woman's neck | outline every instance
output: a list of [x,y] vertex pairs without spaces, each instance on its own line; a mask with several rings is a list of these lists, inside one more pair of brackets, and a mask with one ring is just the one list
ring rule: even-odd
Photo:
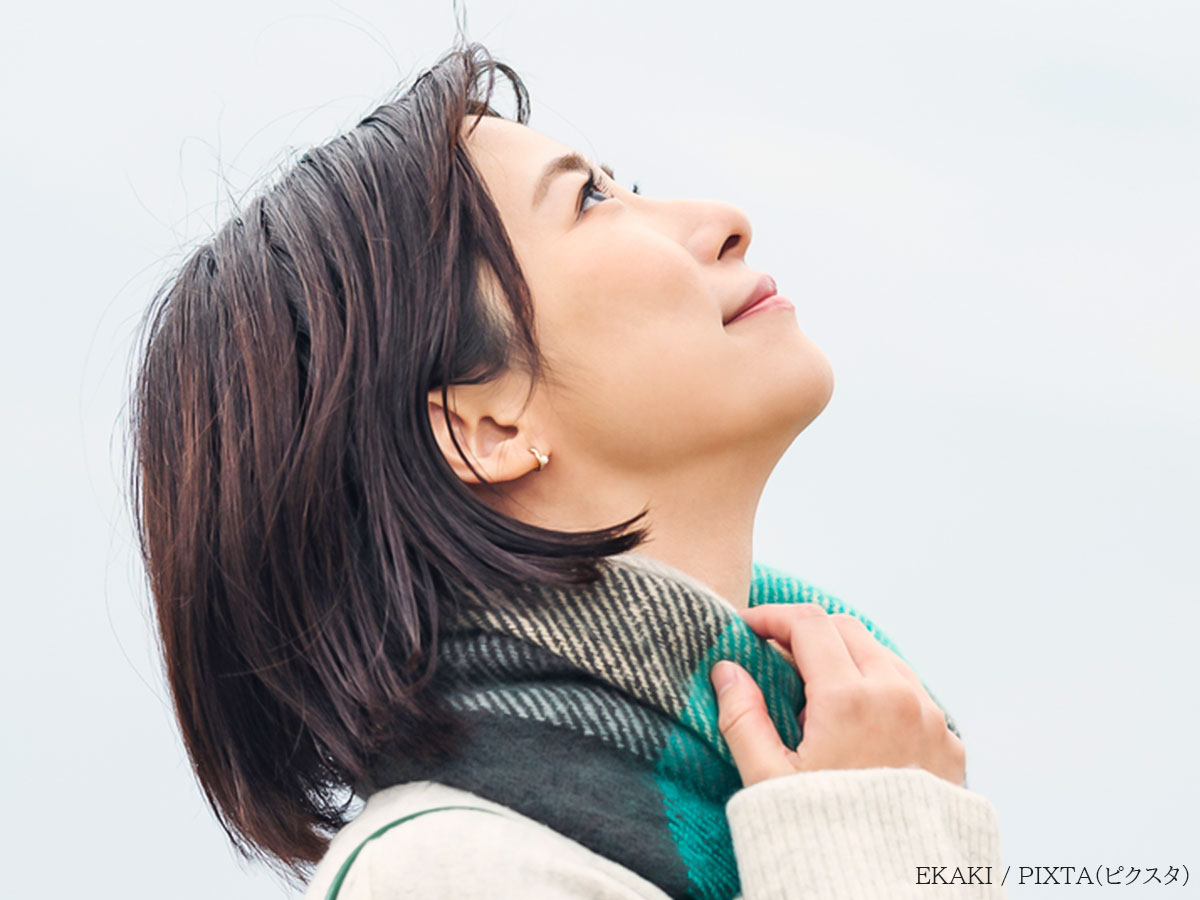
[[759,446],[760,459],[752,460],[743,455],[723,467],[697,460],[676,465],[669,471],[638,476],[585,471],[586,462],[561,454],[543,471],[535,471],[509,484],[509,500],[499,511],[532,524],[567,531],[601,528],[626,519],[648,506],[650,512],[637,524],[650,526],[649,538],[633,551],[667,564],[701,581],[736,608],[747,608],[752,574],[753,532],[758,502],[778,454]]

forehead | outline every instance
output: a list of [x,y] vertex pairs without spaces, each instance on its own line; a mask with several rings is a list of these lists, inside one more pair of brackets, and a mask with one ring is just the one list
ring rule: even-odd
[[[464,138],[463,145],[473,165],[486,183],[508,226],[518,229],[544,217],[551,217],[559,193],[567,179],[554,178],[537,214],[532,208],[534,188],[546,164],[554,158],[571,152],[572,148],[524,125],[502,118],[486,116],[481,118],[471,134]],[[464,130],[471,127],[474,117],[466,117]]]
[[[464,142],[472,163],[481,169],[488,167],[511,171],[516,174],[521,171],[532,178],[545,162],[552,156],[570,152],[571,148],[527,126],[499,117],[485,116],[480,119]],[[474,117],[466,117],[464,133],[475,123]]]

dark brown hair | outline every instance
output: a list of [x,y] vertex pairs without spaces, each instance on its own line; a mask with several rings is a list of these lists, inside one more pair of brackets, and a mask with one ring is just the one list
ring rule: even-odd
[[400,96],[379,106],[351,130],[314,149],[192,252],[156,294],[143,319],[131,402],[130,483],[139,545],[152,594],[165,670],[184,743],[206,799],[242,857],[262,859],[289,880],[306,879],[353,803],[352,786],[384,746],[426,759],[453,746],[459,722],[433,689],[439,618],[460,583],[523,598],[523,584],[571,585],[596,579],[599,559],[642,544],[649,528],[628,531],[647,511],[608,529],[564,533],[522,523],[490,508],[457,477],[440,451],[429,421],[428,392],[451,385],[484,382],[509,370],[529,373],[532,386],[549,371],[536,346],[531,299],[498,212],[461,145],[465,116],[499,115],[489,105],[498,70],[515,88],[518,124],[529,120],[528,94],[518,75],[477,43],[458,42]]

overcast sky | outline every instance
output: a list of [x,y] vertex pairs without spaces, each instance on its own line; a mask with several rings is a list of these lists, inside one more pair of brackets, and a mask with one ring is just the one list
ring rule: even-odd
[[[772,274],[836,372],[834,399],[780,462],[761,502],[755,557],[808,579],[874,618],[958,719],[966,740],[970,786],[990,797],[1000,814],[1005,860],[1014,866],[1200,866],[1196,637],[1200,432],[1200,8],[1193,2],[764,2],[469,2],[467,33],[521,73],[532,94],[531,126],[614,167],[618,181],[650,195],[707,197],[738,203],[754,223],[747,264]],[[192,779],[162,680],[124,496],[122,444],[132,334],[155,288],[188,248],[227,216],[231,202],[305,149],[352,126],[395,86],[433,62],[455,37],[451,2],[114,3],[20,4],[0,31],[3,109],[1,242],[8,286],[0,338],[6,432],[0,447],[8,625],[1,631],[5,721],[0,756],[9,811],[3,829],[7,896],[224,898],[289,897],[268,872],[238,863]],[[1089,888],[1017,889],[1017,897]]]

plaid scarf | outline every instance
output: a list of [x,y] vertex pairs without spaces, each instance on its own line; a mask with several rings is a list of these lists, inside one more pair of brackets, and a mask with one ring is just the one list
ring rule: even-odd
[[[365,793],[408,781],[429,780],[463,789],[510,807],[643,876],[674,898],[729,900],[740,895],[740,882],[724,805],[743,784],[717,724],[718,708],[708,675],[721,658],[736,661],[756,679],[783,742],[794,749],[802,737],[797,717],[804,703],[803,682],[784,656],[751,631],[731,604],[702,582],[671,566],[632,551],[604,559],[601,581],[568,589],[534,588],[549,603],[527,612],[464,610],[443,635],[438,659],[455,685],[446,698],[469,721],[473,735],[456,754],[429,767],[389,755],[380,760],[362,788]],[[874,624],[833,597],[780,570],[754,562],[749,604],[816,602],[832,613],[847,612],[857,616],[883,645],[899,652]]]

